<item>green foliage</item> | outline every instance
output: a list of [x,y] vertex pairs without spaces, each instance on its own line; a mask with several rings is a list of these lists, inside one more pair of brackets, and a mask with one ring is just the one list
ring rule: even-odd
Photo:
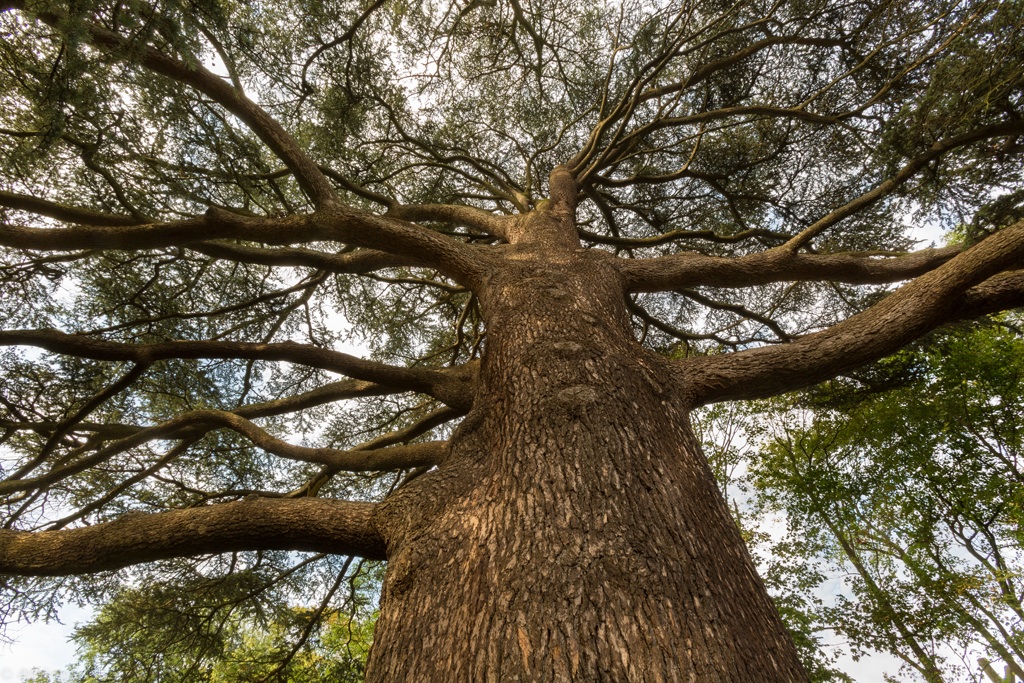
[[40,672],[28,683],[169,683],[173,682],[244,683],[263,680],[281,683],[310,683],[327,680],[349,683],[361,682],[377,616],[371,605],[379,579],[379,570],[367,567],[348,577],[347,606],[326,609],[267,603],[257,612],[243,597],[266,591],[258,572],[238,572],[226,580],[195,577],[190,581],[123,589],[106,602],[91,622],[76,629],[73,637],[79,646],[80,663],[63,672]]
[[[782,514],[788,528],[782,540],[763,539],[768,581],[799,643],[809,633],[829,626],[846,639],[854,654],[881,651],[895,655],[925,680],[954,680],[975,664],[958,662],[957,653],[967,650],[996,660],[1024,662],[1024,607],[1020,600],[1024,569],[1024,537],[1021,533],[1024,485],[1024,341],[1014,317],[949,330],[876,365],[856,380],[836,380],[806,395],[773,402],[771,411],[746,427],[762,445],[743,482],[750,497],[752,524]],[[845,573],[838,601],[828,605],[812,595],[830,572]]]

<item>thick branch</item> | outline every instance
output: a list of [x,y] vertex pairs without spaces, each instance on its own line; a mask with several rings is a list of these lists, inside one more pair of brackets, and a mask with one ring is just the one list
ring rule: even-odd
[[431,442],[394,446],[386,448],[343,450],[331,448],[303,447],[278,439],[250,421],[230,412],[214,410],[203,410],[190,413],[197,423],[227,427],[244,436],[261,449],[278,456],[297,461],[321,464],[333,470],[357,471],[383,471],[435,465],[439,464],[447,450],[447,442]]
[[1022,221],[993,235],[936,269],[917,278],[867,310],[821,332],[804,337],[792,343],[709,357],[687,359],[676,363],[678,377],[694,405],[727,400],[767,397],[817,383],[887,355],[942,324],[1018,305],[1024,298],[1024,278],[1019,270],[1000,272],[1015,267],[1024,259],[1024,225]]
[[1024,307],[1024,270],[1016,270],[997,275],[968,290],[957,300],[951,302],[951,320],[962,319],[972,319],[977,317],[1015,308]]
[[113,222],[101,226],[85,225],[57,228],[35,228],[5,225],[0,226],[0,246],[4,246],[41,251],[62,251],[93,248],[126,250],[131,251],[181,245],[218,239],[242,239],[270,244],[290,244],[299,242],[336,239],[330,228],[317,221],[315,215],[306,215],[283,218],[266,218],[244,217],[220,209],[211,209],[206,214],[185,220],[151,224],[130,225]]
[[[412,223],[335,206],[317,213],[280,218],[244,216],[213,207],[203,215],[186,220],[155,224],[90,226],[82,225],[60,228],[36,228],[0,225],[0,246],[45,251],[63,251],[90,248],[136,250],[195,244],[212,252],[218,248],[211,240],[240,239],[278,245],[317,241],[332,241],[362,246],[422,265],[433,267],[465,284],[475,284],[487,266],[482,251]],[[332,264],[343,269],[359,265],[344,262],[365,259],[381,263],[375,256],[347,257],[338,262],[340,257],[317,256],[310,250],[292,250],[282,254],[295,261],[328,269]],[[258,253],[235,247],[235,253],[257,257]],[[230,247],[219,247],[223,253]]]
[[0,206],[44,216],[65,222],[87,225],[120,226],[136,225],[143,222],[134,217],[107,213],[78,207],[67,206],[50,201],[22,194],[0,191]]
[[355,378],[428,394],[442,401],[462,407],[467,405],[464,378],[449,371],[399,367],[362,359],[351,355],[310,345],[287,342],[265,344],[227,341],[177,341],[135,345],[109,341],[93,337],[68,334],[52,329],[0,331],[0,346],[33,346],[55,353],[104,361],[131,361],[143,364],[170,359],[243,359],[291,362],[342,374]]
[[564,213],[570,221],[574,221],[579,191],[579,185],[570,168],[564,165],[559,165],[554,168],[549,176],[549,192],[552,211]]
[[189,243],[188,249],[216,258],[246,263],[253,263],[272,266],[297,267],[308,267],[333,273],[362,274],[384,269],[406,266],[426,266],[425,262],[412,256],[392,254],[377,250],[364,249],[343,253],[332,253],[297,247],[288,247],[269,249],[222,242],[210,242]]
[[295,500],[257,499],[161,513],[127,515],[111,522],[70,530],[31,532],[0,530],[0,573],[26,575],[58,576],[111,570],[135,564],[177,557],[252,550],[289,550],[354,555],[374,559],[385,559],[385,544],[371,521],[374,504],[323,499],[308,498]]
[[820,280],[858,284],[884,284],[912,278],[935,269],[961,252],[959,246],[936,249],[928,249],[897,256],[883,257],[855,254],[814,254],[794,253],[778,248],[742,257],[714,257],[689,252],[646,259],[622,259],[615,262],[623,276],[627,292],[651,292],[706,285],[725,287],[747,287],[786,281]]
[[422,221],[435,221],[458,225],[462,225],[482,231],[492,236],[504,239],[507,227],[512,220],[511,217],[499,216],[478,208],[469,206],[445,204],[432,204],[428,205],[395,205],[389,208],[386,215],[398,219],[417,222]]

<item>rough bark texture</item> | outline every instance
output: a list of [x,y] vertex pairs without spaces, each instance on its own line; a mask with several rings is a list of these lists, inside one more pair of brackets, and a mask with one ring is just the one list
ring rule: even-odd
[[374,504],[309,498],[294,500],[255,499],[156,514],[127,515],[111,522],[68,530],[29,532],[0,529],[0,574],[39,575],[69,575],[115,569],[131,564],[182,556],[256,549],[278,549],[351,554],[380,559],[384,554],[382,540],[370,522]]
[[629,329],[623,282],[607,254],[571,247],[562,231],[567,222],[556,208],[531,214],[519,240],[482,285],[479,294],[489,333],[475,406],[453,438],[449,459],[437,470],[418,479],[379,506],[375,520],[387,542],[389,564],[367,681],[805,681],[795,650],[764,589],[689,426],[687,412],[664,361],[640,348]]

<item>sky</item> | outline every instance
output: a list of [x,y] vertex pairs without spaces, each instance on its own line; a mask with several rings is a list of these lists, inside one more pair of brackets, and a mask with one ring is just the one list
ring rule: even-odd
[[18,683],[31,675],[33,669],[54,670],[61,669],[77,661],[76,646],[68,641],[76,622],[87,622],[92,611],[76,606],[67,606],[60,610],[60,618],[63,623],[52,622],[48,624],[41,623],[28,625],[22,624],[9,627],[6,635],[15,641],[11,643],[0,642],[0,683]]

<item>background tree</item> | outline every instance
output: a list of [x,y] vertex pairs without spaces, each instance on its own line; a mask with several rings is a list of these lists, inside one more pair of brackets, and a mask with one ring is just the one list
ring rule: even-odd
[[1001,662],[1022,676],[1020,576],[1024,570],[1020,526],[1022,427],[1020,411],[1024,356],[1024,342],[1013,319],[1001,323],[957,328],[930,339],[924,347],[903,351],[852,380],[836,380],[804,399],[776,401],[775,410],[762,412],[750,433],[768,437],[760,457],[754,457],[746,480],[756,516],[783,513],[788,523],[787,541],[772,548],[776,556],[793,562],[807,557],[809,547],[828,566],[848,572],[848,593],[832,605],[816,604],[803,612],[816,626],[830,625],[858,651],[883,650],[900,658],[925,681],[975,680],[981,676],[978,660],[982,655]]
[[[805,680],[798,655],[768,598],[688,423],[691,409],[718,401],[766,397],[831,378],[893,352],[940,325],[1024,304],[1024,223],[1020,222],[1024,11],[1018,3],[981,1],[602,3],[504,1],[446,4],[183,1],[70,3],[5,0],[2,21],[3,284],[4,530],[0,532],[0,568],[9,578],[8,616],[45,614],[55,594],[108,598],[119,581],[173,581],[195,573],[215,579],[258,570],[267,592],[309,566],[305,604],[329,604],[350,556],[388,561],[368,680]],[[943,220],[971,225],[966,245],[908,252],[907,225]],[[365,345],[360,357],[343,352],[349,340]]]
[[[254,580],[260,573],[249,571],[221,577],[193,576],[190,581],[123,589],[104,605],[90,624],[76,628],[74,636],[81,653],[80,661],[63,672],[39,672],[27,683],[98,683],[106,681],[164,682],[210,681],[214,683],[241,683],[262,680],[303,683],[325,680],[352,683],[363,681],[366,657],[372,637],[374,611],[367,601],[366,585],[375,586],[374,572],[358,571],[345,589],[351,609],[342,611],[321,606],[310,610],[282,609],[269,613],[264,609],[270,599],[251,600],[252,591],[263,591],[267,580]],[[239,601],[240,594],[251,598]]]

